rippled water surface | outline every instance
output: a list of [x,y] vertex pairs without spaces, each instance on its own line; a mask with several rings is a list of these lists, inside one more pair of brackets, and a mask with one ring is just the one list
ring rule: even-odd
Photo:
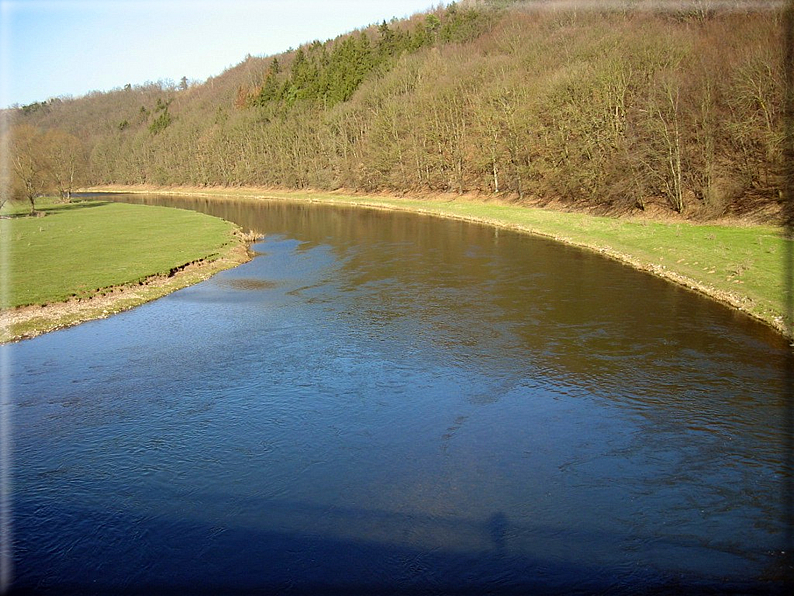
[[768,579],[783,541],[783,372],[786,346],[765,328],[687,291],[584,252],[488,227],[405,214],[278,202],[172,201],[222,215],[265,235],[252,262],[130,312],[1,348],[10,368],[13,487],[15,587],[21,590],[85,593],[235,593],[258,590],[289,593],[480,593],[556,591],[570,593],[780,588]]

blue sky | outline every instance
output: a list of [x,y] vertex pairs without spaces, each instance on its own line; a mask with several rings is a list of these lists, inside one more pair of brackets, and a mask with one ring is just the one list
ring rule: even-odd
[[0,106],[23,105],[57,96],[79,96],[95,90],[104,90],[168,78],[177,82],[184,76],[192,80],[205,80],[242,61],[246,55],[271,55],[316,39],[325,40],[354,29],[394,17],[401,18],[446,3],[437,0],[0,0]]

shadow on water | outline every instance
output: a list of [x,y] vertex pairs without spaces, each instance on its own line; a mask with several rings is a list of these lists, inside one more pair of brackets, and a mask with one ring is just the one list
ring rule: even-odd
[[[47,520],[79,520],[79,529],[66,530],[68,547],[20,543],[16,549],[17,577],[10,594],[279,594],[506,594],[787,594],[782,584],[771,581],[726,582],[716,578],[667,573],[632,565],[597,566],[512,553],[511,543],[516,535],[527,531],[551,535],[559,530],[550,528],[522,528],[511,523],[503,512],[496,512],[483,522],[430,518],[419,521],[444,534],[452,528],[483,535],[483,548],[471,550],[408,545],[398,534],[412,528],[417,516],[352,508],[330,509],[309,504],[257,501],[264,517],[298,517],[307,527],[318,514],[336,517],[347,524],[382,524],[395,535],[379,540],[345,536],[314,526],[300,530],[255,527],[255,521],[246,527],[211,526],[192,518],[129,514],[70,506],[60,503],[47,506]],[[591,544],[613,542],[621,537],[583,534],[578,537]],[[20,504],[28,510],[30,523],[48,523],[39,518],[40,505]]]

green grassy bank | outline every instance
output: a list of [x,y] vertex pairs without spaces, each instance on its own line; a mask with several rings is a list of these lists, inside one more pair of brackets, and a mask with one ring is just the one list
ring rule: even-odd
[[[36,318],[22,322],[5,318],[0,341],[27,336],[133,306],[204,278],[210,273],[243,262],[239,255],[245,251],[236,226],[226,221],[190,211],[147,206],[92,201],[64,204],[43,201],[39,210],[44,217],[27,217],[26,208],[4,207],[0,221],[0,246],[3,256],[0,266],[2,288],[0,303],[6,315],[29,305],[47,306]],[[105,300],[95,313],[74,318],[74,313],[51,307],[69,300],[83,302],[111,292],[116,292],[116,300]],[[193,276],[173,275],[191,264]],[[154,278],[161,278],[156,288],[148,287]],[[135,290],[133,294],[119,291],[125,288]]]
[[[614,218],[458,198],[433,200],[311,192],[292,192],[255,189],[151,189],[147,192],[170,192],[178,194],[308,200],[389,209],[397,209],[480,222],[553,238],[562,242],[592,250],[636,268],[647,271],[711,297],[770,325],[782,333],[787,334],[785,268],[789,240],[784,239],[782,227],[736,224],[704,225],[681,221],[656,221],[648,219]],[[117,190],[131,190],[126,186]]]

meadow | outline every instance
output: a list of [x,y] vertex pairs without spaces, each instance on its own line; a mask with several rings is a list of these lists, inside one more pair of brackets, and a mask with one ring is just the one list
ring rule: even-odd
[[29,217],[24,205],[6,205],[0,215],[0,252],[4,256],[0,262],[0,342],[23,338],[124,310],[204,279],[219,270],[233,266],[248,259],[238,227],[223,220],[186,210],[96,201],[68,203],[41,200],[37,209],[41,216]]

